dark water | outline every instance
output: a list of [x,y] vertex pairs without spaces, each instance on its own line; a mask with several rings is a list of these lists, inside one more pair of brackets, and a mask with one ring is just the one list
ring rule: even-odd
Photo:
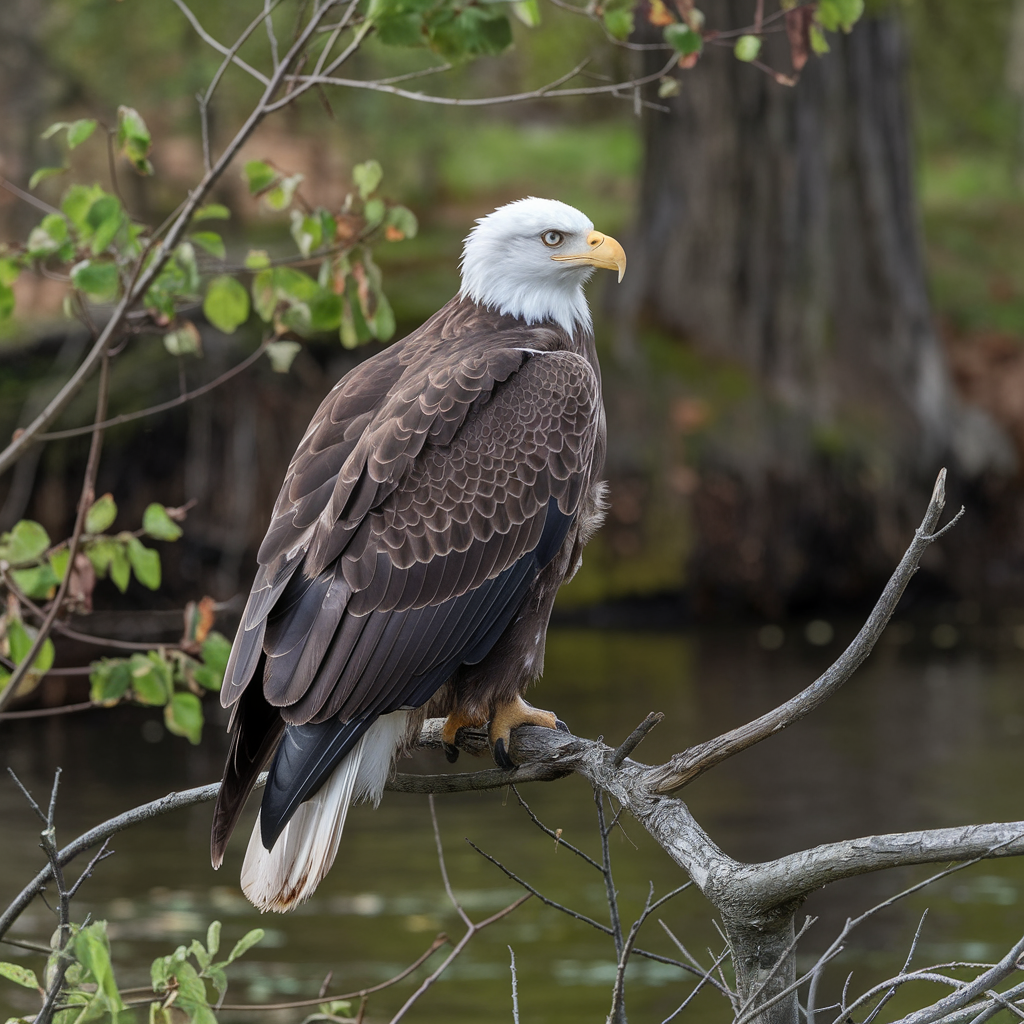
[[[822,711],[708,774],[685,792],[695,816],[728,853],[745,861],[770,858],[820,843],[871,833],[1021,818],[1024,654],[993,626],[983,647],[940,650],[929,641],[884,643],[851,684]],[[74,904],[74,913],[109,920],[118,980],[123,987],[143,984],[152,959],[203,933],[212,918],[223,920],[226,944],[260,923],[268,937],[232,970],[228,1002],[271,1002],[312,996],[329,970],[334,993],[380,982],[417,957],[441,929],[456,937],[463,931],[442,890],[425,798],[387,794],[380,810],[354,809],[337,863],[314,900],[293,916],[260,918],[237,891],[238,871],[251,818],[243,822],[224,870],[214,874],[208,863],[209,805],[178,812],[115,838],[116,855],[99,867]],[[550,637],[546,678],[534,695],[539,705],[556,709],[578,733],[618,742],[650,710],[667,715],[636,754],[648,763],[748,719],[794,694],[834,658],[853,626],[830,645],[812,648],[794,626],[779,650],[765,651],[751,629],[666,634],[555,630]],[[219,729],[211,726],[198,750],[157,730],[153,712],[125,709],[5,726],[0,734],[1,755],[38,794],[47,790],[54,766],[65,768],[58,822],[63,843],[100,820],[163,793],[216,779],[225,746]],[[523,1022],[604,1021],[614,972],[611,941],[533,900],[480,935],[406,1020],[420,1022],[512,1021],[508,945],[516,952]],[[852,969],[854,993],[900,966],[923,909],[930,907],[916,962],[995,959],[1024,932],[1024,861],[980,863],[863,924],[829,977],[835,989]],[[600,876],[534,828],[510,794],[494,793],[438,797],[437,806],[453,885],[471,917],[483,919],[520,895],[517,887],[463,842],[468,837],[553,898],[602,921],[608,914]],[[908,869],[840,883],[808,900],[805,911],[820,918],[801,947],[801,963],[828,944],[845,920],[930,872]],[[683,875],[629,818],[612,840],[616,880],[627,924],[642,906],[651,882],[660,895],[682,883]],[[11,784],[0,782],[0,899],[6,902],[39,868],[38,825]],[[592,854],[598,853],[593,795],[578,778],[522,790],[543,821]],[[675,968],[638,960],[630,972],[627,1004],[633,1022],[663,1021],[692,987]],[[691,889],[658,914],[701,960],[721,949],[710,906]],[[22,918],[12,936],[45,943],[55,923],[38,900]],[[416,985],[410,980],[371,999],[367,1021],[386,1021]],[[728,1011],[720,996],[702,992],[680,1020],[719,1021]],[[29,1012],[32,995],[0,980],[0,1012]],[[672,945],[655,919],[641,931],[640,946],[671,955]],[[223,1015],[225,1020],[301,1021],[308,1010]],[[0,957],[39,968],[39,957],[3,945]],[[408,770],[446,771],[441,756],[420,755]]]

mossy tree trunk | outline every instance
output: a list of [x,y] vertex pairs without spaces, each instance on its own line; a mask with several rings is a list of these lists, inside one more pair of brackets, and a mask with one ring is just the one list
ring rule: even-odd
[[[622,351],[635,353],[637,324],[656,325],[708,356],[741,363],[757,383],[753,397],[714,425],[704,446],[693,507],[697,539],[689,576],[697,598],[718,608],[728,602],[774,614],[809,600],[856,598],[883,575],[929,480],[956,444],[960,418],[931,316],[915,211],[909,116],[904,82],[906,57],[899,24],[892,18],[866,18],[847,36],[831,37],[832,53],[809,62],[796,88],[787,88],[722,48],[709,47],[695,68],[680,74],[682,89],[667,113],[651,112],[645,121],[645,157],[639,218],[619,314]],[[750,21],[752,3],[716,0],[703,6],[709,27],[743,25]],[[784,34],[765,47],[766,59],[779,70],[790,71]],[[991,456],[988,436],[981,438],[979,466]]]

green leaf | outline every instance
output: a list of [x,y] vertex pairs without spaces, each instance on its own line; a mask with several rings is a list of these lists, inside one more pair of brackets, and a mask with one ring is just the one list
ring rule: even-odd
[[287,373],[292,363],[302,347],[300,343],[292,341],[277,341],[267,345],[267,355],[271,362],[273,371],[277,373]]
[[216,691],[220,690],[224,674],[231,651],[231,642],[219,632],[212,631],[203,643],[201,649],[203,665],[196,669],[195,678],[204,688]]
[[29,189],[34,190],[40,182],[49,178],[66,173],[70,168],[63,166],[57,167],[42,167],[33,172],[29,180]]
[[100,538],[100,539],[83,542],[83,549],[93,565],[98,577],[102,578],[106,576],[109,567],[114,556],[114,551],[118,546],[118,542],[108,538]]
[[139,173],[145,175],[152,173],[152,167],[148,159],[151,143],[151,137],[148,129],[140,114],[133,107],[119,106],[118,114],[117,144],[121,151],[130,161]]
[[120,284],[117,265],[112,262],[100,262],[89,260],[83,260],[71,268],[71,281],[73,286],[97,301],[110,301],[116,296]]
[[142,526],[146,534],[154,539],[166,541],[175,541],[183,534],[182,528],[168,515],[165,507],[158,503],[150,503],[144,512]]
[[230,334],[248,318],[250,307],[249,295],[236,279],[228,275],[222,275],[215,278],[210,282],[203,304],[203,311],[209,321],[222,332]]
[[317,295],[309,304],[309,328],[311,332],[332,332],[337,330],[340,324],[342,308],[342,298],[331,291],[322,288]]
[[13,619],[7,623],[7,638],[10,657],[17,664],[24,660],[32,646],[32,639],[22,623],[18,619]]
[[364,216],[367,222],[368,228],[372,229],[379,225],[384,219],[386,208],[384,201],[379,198],[372,198],[367,201],[364,208]]
[[304,175],[296,174],[289,177],[282,177],[276,185],[264,194],[263,199],[268,208],[280,212],[290,206],[296,190],[304,179]]
[[674,23],[664,27],[663,34],[665,39],[676,51],[685,56],[694,53],[698,53],[702,50],[703,40],[701,34],[691,30],[688,25],[680,23]]
[[13,289],[4,284],[0,283],[0,321],[7,319],[12,316],[15,308],[15,295]]
[[257,195],[270,187],[279,177],[278,172],[263,161],[253,160],[244,164],[243,175],[251,195]]
[[151,590],[155,590],[159,588],[161,581],[161,569],[159,553],[152,549],[145,547],[138,538],[132,536],[128,541],[128,556],[135,575],[138,581]]
[[247,270],[262,270],[270,267],[270,258],[267,250],[249,250],[245,258],[244,264]]
[[383,177],[383,171],[379,162],[371,159],[354,167],[352,174],[353,182],[356,186],[361,198],[365,200],[378,188]]
[[22,267],[20,261],[12,257],[0,257],[0,285],[7,286],[13,285],[20,275]]
[[210,203],[196,210],[192,218],[194,222],[213,219],[224,220],[230,219],[230,212],[228,208],[222,204]]
[[164,719],[167,730],[174,734],[185,737],[194,745],[200,744],[203,722],[203,713],[200,699],[192,692],[175,692],[164,710]]
[[279,297],[291,302],[308,302],[313,301],[321,290],[317,282],[308,275],[289,267],[283,266],[274,269],[274,282]]
[[606,11],[603,18],[605,27],[614,38],[620,40],[626,40],[634,30],[634,17],[631,9],[612,9]]
[[35,973],[29,969],[9,962],[0,962],[0,976],[12,981],[24,987],[36,989],[42,991],[37,980]]
[[98,125],[96,119],[79,119],[68,125],[67,142],[69,149],[73,149],[88,139],[93,133]]
[[57,252],[68,240],[68,225],[64,217],[58,214],[48,214],[30,234],[26,244],[28,255],[33,258],[41,258]]
[[19,565],[37,560],[51,544],[49,536],[44,528],[37,522],[30,520],[19,520],[10,532],[0,537],[0,556],[12,565]]
[[195,232],[190,237],[192,242],[213,256],[220,259],[224,259],[226,255],[224,243],[220,235],[214,232]]
[[65,194],[61,204],[62,211],[72,223],[81,230],[87,229],[86,219],[89,211],[96,200],[106,194],[98,185],[88,186],[77,184],[71,186]]
[[414,213],[403,205],[392,206],[388,211],[385,219],[386,237],[389,241],[395,241],[414,238],[418,231],[418,222]]
[[17,587],[28,597],[34,600],[48,600],[53,597],[60,580],[48,563],[28,569],[13,569],[9,571]]
[[277,297],[275,285],[275,272],[271,269],[265,269],[256,274],[252,283],[252,295],[254,307],[259,317],[265,322],[269,322],[273,319],[277,304]]
[[101,996],[111,1014],[116,1014],[127,1009],[122,1000],[115,980],[110,958],[109,942],[107,937],[105,921],[96,921],[83,928],[74,936],[73,945],[75,957],[97,985],[97,994]]
[[58,581],[62,581],[66,573],[70,555],[70,550],[66,547],[62,547],[49,556],[49,564]]
[[129,583],[131,566],[125,544],[120,541],[114,541],[111,547],[111,555],[109,565],[109,576],[121,593],[125,592]]
[[848,33],[863,14],[864,8],[864,0],[821,0],[817,7],[816,17],[823,27],[831,31],[837,31],[841,30]]
[[749,35],[740,36],[734,47],[734,54],[738,60],[745,62],[751,62],[757,58],[761,49],[762,41],[759,36]]
[[811,23],[809,30],[809,36],[811,48],[816,55],[821,56],[830,52],[830,47],[823,31],[818,25]]
[[226,961],[223,962],[222,966],[226,966],[233,962],[258,943],[265,937],[265,931],[259,927],[250,931],[237,942],[233,948]]
[[202,340],[199,331],[191,321],[184,321],[180,327],[176,330],[164,335],[163,344],[168,353],[174,356],[193,355],[191,354],[202,355]]
[[202,969],[201,976],[205,974],[206,968],[211,964],[211,956],[203,945],[198,939],[194,939],[188,948],[189,953],[196,959]]
[[111,493],[106,493],[92,504],[86,514],[85,525],[85,533],[94,535],[104,533],[114,522],[117,515],[117,507]]
[[177,995],[174,1005],[187,1014],[190,1024],[217,1024],[215,1016],[208,1003],[205,984],[191,964],[185,962],[177,966],[175,973],[177,984]]
[[396,328],[395,317],[391,306],[386,296],[382,293],[378,295],[376,311],[369,324],[374,335],[379,341],[388,341],[394,333]]
[[60,131],[69,128],[69,122],[55,122],[50,125],[41,133],[40,138],[44,139],[49,139]]
[[331,1000],[331,1001],[319,1004],[319,1008],[324,1015],[335,1016],[350,1016],[353,1009],[353,1004],[351,1000]]
[[133,681],[132,672],[129,661],[125,659],[108,659],[94,661],[90,667],[90,700],[94,703],[107,707],[116,705],[127,692]]
[[215,919],[208,927],[206,947],[211,956],[215,955],[219,951],[221,931],[221,922]]
[[[16,619],[10,619],[7,624],[7,638],[10,657],[16,664],[21,664],[27,657],[38,634],[38,630],[26,626]],[[33,661],[26,679],[29,687],[19,689],[19,694],[29,692],[41,676],[53,666],[55,651],[53,642],[47,637]]]
[[163,706],[169,701],[173,693],[173,682],[170,668],[155,650],[143,654],[136,654],[131,657],[129,664],[131,675],[131,687],[136,699],[143,704],[153,706]]
[[671,98],[679,95],[681,91],[681,84],[678,79],[669,76],[665,76],[659,80],[658,95],[659,98]]
[[299,250],[304,257],[308,257],[311,251],[320,247],[322,242],[322,225],[319,218],[303,214],[300,210],[293,210],[291,214],[291,234]]
[[511,6],[514,14],[520,22],[530,28],[535,28],[540,26],[541,22],[541,17],[539,5],[536,0],[515,0]]

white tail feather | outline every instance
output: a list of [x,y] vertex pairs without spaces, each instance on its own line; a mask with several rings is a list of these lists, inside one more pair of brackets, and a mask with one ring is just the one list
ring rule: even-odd
[[409,712],[399,711],[380,717],[338,765],[327,781],[315,795],[300,805],[269,852],[263,846],[258,815],[247,849],[241,873],[242,890],[260,911],[287,911],[310,897],[334,862],[350,803],[364,798],[378,805],[396,753],[405,740]]

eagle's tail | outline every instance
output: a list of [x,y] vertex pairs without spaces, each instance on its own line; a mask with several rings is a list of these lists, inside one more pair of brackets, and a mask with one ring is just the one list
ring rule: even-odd
[[263,847],[260,816],[256,821],[242,866],[241,881],[243,892],[259,910],[285,912],[308,899],[331,867],[336,856],[350,803],[362,799],[378,804],[396,755],[406,740],[409,712],[397,711],[378,718],[337,766],[320,790],[299,806],[269,851]]

